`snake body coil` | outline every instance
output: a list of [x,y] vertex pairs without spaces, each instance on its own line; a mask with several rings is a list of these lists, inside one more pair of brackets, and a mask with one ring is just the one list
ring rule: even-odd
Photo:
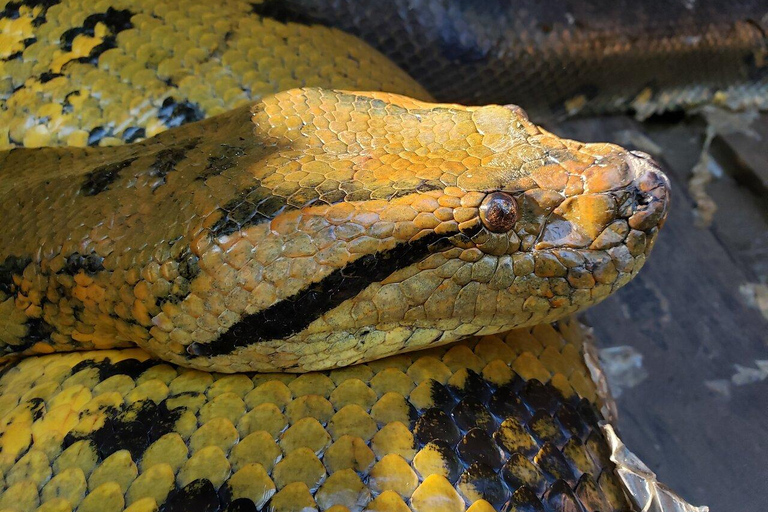
[[6,367],[0,379],[0,511],[334,510],[483,511],[630,510],[598,424],[606,400],[585,362],[584,333],[569,315],[604,298],[630,280],[644,263],[668,210],[668,181],[648,157],[608,144],[584,144],[559,138],[534,125],[517,106],[470,107],[431,103],[428,93],[379,53],[348,34],[309,23],[288,22],[274,13],[273,3],[113,2],[85,6],[75,2],[9,2],[2,11],[4,95],[2,145],[23,146],[0,153],[0,347]]

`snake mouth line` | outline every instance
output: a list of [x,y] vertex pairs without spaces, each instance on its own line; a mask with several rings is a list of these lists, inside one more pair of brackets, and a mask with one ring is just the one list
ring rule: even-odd
[[298,333],[329,311],[358,294],[369,285],[383,280],[396,271],[414,264],[432,254],[454,246],[446,234],[431,233],[416,240],[398,244],[392,249],[360,257],[305,288],[292,296],[284,299],[261,311],[245,316],[212,343],[191,343],[186,350],[189,357],[201,357],[223,355],[234,352],[237,348],[274,339],[286,339]]

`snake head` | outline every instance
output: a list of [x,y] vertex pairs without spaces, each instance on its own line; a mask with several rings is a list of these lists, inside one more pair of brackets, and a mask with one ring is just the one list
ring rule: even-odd
[[[481,283],[481,294],[497,294],[497,304],[505,303],[513,322],[507,326],[529,325],[556,320],[602,300],[633,278],[645,262],[666,219],[669,207],[670,182],[657,165],[646,153],[625,150],[612,144],[586,144],[557,138],[543,130],[528,126],[531,132],[540,132],[527,138],[524,145],[538,157],[512,169],[509,181],[486,189],[486,195],[474,199],[478,213],[459,224],[460,233],[451,240],[466,251],[462,258],[473,263],[473,274],[490,275],[488,283]],[[502,314],[497,307],[494,316],[501,320]]]
[[643,265],[668,212],[669,182],[649,156],[608,144],[585,144],[560,138],[534,125],[517,106],[468,107],[426,103],[390,94],[303,89],[283,92],[254,106],[251,113],[254,150],[244,149],[243,161],[221,175],[244,189],[226,203],[198,215],[207,220],[191,245],[209,282],[197,301],[237,305],[214,331],[195,330],[189,337],[195,340],[177,360],[183,364],[226,371],[269,370],[307,371],[341,366],[453,341],[469,335],[482,335],[556,320],[600,301],[629,281]]
[[[559,138],[531,123],[523,110],[515,106],[487,106],[469,110],[478,133],[468,134],[469,147],[461,150],[472,156],[461,160],[467,168],[456,175],[451,184],[440,190],[439,202],[454,203],[453,220],[459,232],[449,237],[452,247],[418,264],[426,290],[432,290],[422,305],[417,305],[418,316],[432,317],[437,325],[448,326],[460,319],[457,332],[482,334],[553,321],[603,300],[634,277],[645,262],[666,219],[669,206],[670,182],[649,155],[604,143],[587,144]],[[419,274],[408,280],[420,280]]]

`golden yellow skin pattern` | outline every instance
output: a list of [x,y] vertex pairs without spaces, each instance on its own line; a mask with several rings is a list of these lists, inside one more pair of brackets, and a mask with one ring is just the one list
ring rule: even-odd
[[[420,422],[414,429],[412,406],[422,411],[444,405],[435,402],[434,387],[462,390],[472,372],[496,386],[535,379],[558,391],[567,401],[582,397],[599,404],[598,394],[583,361],[583,334],[577,322],[561,322],[557,328],[546,325],[513,331],[501,336],[473,337],[453,345],[394,357],[329,372],[303,374],[223,374],[195,371],[157,362],[132,373],[128,369],[105,378],[93,364],[109,359],[106,369],[131,359],[146,361],[149,355],[137,349],[83,352],[26,358],[0,377],[0,471],[4,476],[4,491],[0,497],[0,510],[50,510],[151,511],[166,502],[172,489],[182,489],[201,478],[231,490],[231,500],[247,498],[259,507],[269,502],[273,512],[303,510],[390,511],[411,510],[419,512],[494,510],[471,480],[460,480],[455,487],[448,481],[451,462],[436,444],[418,445]],[[574,493],[595,511],[625,510],[627,506],[596,428],[582,440],[574,439],[563,447],[565,456],[585,473]],[[128,448],[114,447],[97,435],[112,418],[127,423],[138,416],[148,400],[175,411],[172,427],[141,446],[134,458]],[[537,422],[521,420],[528,430],[518,430],[513,423],[498,425],[496,438],[507,446],[530,447],[528,461],[510,465],[535,480],[544,478],[532,461],[544,468],[545,448],[530,435],[555,436],[561,426],[547,414]]]
[[[499,414],[493,427],[510,472],[539,490],[533,500],[580,500],[594,510],[629,510],[595,424],[574,435],[555,414],[580,402],[598,410],[601,400],[584,362],[584,337],[574,320],[545,323],[605,297],[639,271],[655,238],[605,210],[605,191],[629,181],[621,148],[564,141],[536,128],[513,109],[430,106],[393,94],[359,93],[369,99],[420,115],[419,128],[401,122],[406,116],[360,116],[350,93],[287,88],[310,86],[394,92],[429,101],[429,94],[382,56],[351,36],[326,28],[283,23],[251,15],[249,2],[145,1],[62,2],[48,8],[19,5],[17,18],[0,18],[0,147],[69,146],[73,149],[20,150],[0,155],[3,231],[0,257],[23,256],[33,259],[0,292],[0,333],[5,353],[20,343],[36,320],[44,320],[55,332],[21,351],[27,358],[7,364],[0,380],[0,511],[153,511],[170,502],[185,504],[201,477],[217,489],[271,510],[488,511],[494,507],[482,498],[482,479],[469,472],[472,448],[461,463],[464,479],[446,473],[451,461],[432,443],[418,442],[418,421],[446,405],[441,389],[449,389],[453,407],[460,397],[490,402],[468,385],[477,376],[494,393],[505,388],[529,406],[524,416]],[[388,282],[378,283],[307,327],[286,354],[284,339],[248,346],[249,354],[187,358],[190,343],[211,340],[233,322],[226,313],[259,310],[368,251],[477,223],[477,208],[488,188],[515,188],[528,214],[509,235],[488,234],[401,270]],[[323,372],[230,375],[193,370],[155,360],[134,344],[181,364],[232,371],[269,368],[296,371],[374,359],[402,348],[403,326],[384,321],[401,314],[402,296],[418,295],[407,324],[444,322],[440,343],[478,333],[457,343]],[[224,217],[219,209],[254,179],[294,209],[212,241],[204,232]],[[540,258],[513,254],[518,247],[532,248],[545,219],[562,204],[558,214],[592,256],[565,249]],[[123,144],[129,127],[150,138],[169,128],[163,103],[192,103],[202,117],[224,116],[165,132],[157,138],[117,148],[84,147],[101,126],[100,147]],[[488,260],[508,263],[521,304],[486,301],[488,289],[461,293],[461,287],[487,279]],[[328,327],[354,329],[373,324],[372,353],[326,356]],[[116,30],[100,20],[62,49],[62,35],[108,9],[130,9],[132,27]],[[544,382],[555,407],[536,417],[538,403],[520,389]],[[247,281],[260,304],[225,296],[235,275]],[[416,275],[439,277],[433,312],[428,312],[424,282],[407,287]],[[256,246],[273,257],[254,275],[241,262]],[[88,270],[88,263],[70,264],[72,254],[98,255],[109,272]],[[99,55],[96,63],[78,62],[111,37],[115,45]],[[504,333],[509,311],[521,314],[512,324],[538,325]],[[488,412],[459,428],[463,440],[474,424],[488,426]],[[205,175],[211,156],[235,165]],[[577,498],[551,491],[560,476]],[[437,341],[417,330],[411,348]],[[412,193],[421,180],[441,183],[440,188]],[[243,136],[243,147],[227,153],[221,146]],[[52,208],[36,210],[27,205],[44,196]],[[110,450],[113,442],[139,443],[140,448]],[[186,277],[191,253],[202,272]],[[306,204],[307,196],[327,197],[332,204]],[[132,226],[122,237],[109,235],[114,226]],[[162,150],[178,150],[184,155],[162,160]],[[100,192],[84,198],[84,180]],[[543,152],[561,155],[554,165],[544,161]],[[531,496],[516,492],[520,504],[531,503]],[[190,192],[181,202],[171,200],[181,190]],[[352,225],[363,227],[376,237],[360,235]],[[140,416],[161,406],[163,414]],[[84,179],[102,167],[101,178]],[[252,117],[249,104],[261,99]]]
[[[642,267],[655,239],[661,207],[652,223],[621,208],[636,179],[632,156],[618,146],[562,140],[538,128],[516,110],[500,106],[467,107],[426,103],[393,94],[293,89],[199,123],[190,124],[139,143],[112,148],[20,149],[0,154],[0,213],[7,223],[0,261],[21,261],[5,291],[0,288],[0,343],[15,355],[138,345],[165,361],[213,371],[308,371],[342,366],[456,340],[471,334],[488,334],[553,321],[599,301],[623,285]],[[376,279],[359,276],[366,286],[341,303],[321,310],[309,325],[283,336],[247,334],[251,341],[216,355],[192,352],[218,341],[243,319],[282,304],[366,256],[381,258],[381,253],[437,235],[449,241],[444,248],[397,267]],[[510,232],[496,233],[483,229],[478,209],[489,190],[514,192],[520,217]],[[261,222],[246,221],[226,231],[221,223],[244,207],[248,215],[265,203],[274,205]],[[86,256],[99,259],[98,268],[73,267],[71,261]],[[190,258],[199,271],[184,273]],[[477,227],[476,235],[460,237]]]
[[[111,131],[98,142],[102,145],[121,144],[126,128],[143,128],[147,138],[167,129],[159,109],[169,96],[179,103],[187,100],[198,107],[203,117],[210,117],[253,102],[264,96],[295,87],[326,87],[394,92],[420,99],[430,99],[430,95],[392,62],[360,40],[335,29],[284,23],[251,14],[253,1],[229,0],[219,2],[135,0],[98,1],[70,0],[49,7],[20,5],[16,19],[0,16],[0,147],[86,146],[92,129],[102,127]],[[71,42],[71,50],[65,50],[59,40],[68,30],[82,26],[87,18],[111,10],[130,10],[132,27],[116,31],[103,21],[95,23],[92,33],[78,33]],[[99,55],[97,65],[78,61],[111,36],[115,45]],[[3,60],[20,51],[22,58]],[[0,0],[0,11],[11,2]],[[25,48],[25,41],[36,40]]]

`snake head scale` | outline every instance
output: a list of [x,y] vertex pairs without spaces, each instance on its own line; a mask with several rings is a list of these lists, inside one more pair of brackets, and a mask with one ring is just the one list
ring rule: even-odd
[[274,150],[257,163],[260,186],[268,189],[270,200],[280,196],[280,209],[270,221],[216,238],[213,245],[225,254],[247,241],[254,267],[246,274],[260,277],[247,285],[253,299],[235,324],[208,344],[194,343],[182,359],[191,360],[226,357],[230,361],[267,361],[270,367],[293,370],[323,369],[445,343],[470,335],[486,334],[552,321],[596,303],[627,283],[641,268],[667,215],[670,183],[650,157],[609,144],[585,144],[556,137],[531,123],[521,108],[513,106],[468,107],[423,103],[396,95],[315,90],[284,92],[255,106],[252,113],[256,137]]
[[[25,308],[5,347],[10,354],[138,345],[166,361],[212,371],[305,371],[344,366],[479,335],[550,322],[600,301],[629,281],[643,265],[668,212],[669,182],[650,157],[609,144],[585,144],[560,138],[534,125],[519,107],[494,105],[481,107],[426,103],[398,95],[316,89],[292,89],[211,118],[121,147],[22,149],[0,154],[0,167],[35,179],[5,181],[7,239],[14,241],[0,257],[11,276],[4,292]],[[63,211],[51,222],[48,211]]]

